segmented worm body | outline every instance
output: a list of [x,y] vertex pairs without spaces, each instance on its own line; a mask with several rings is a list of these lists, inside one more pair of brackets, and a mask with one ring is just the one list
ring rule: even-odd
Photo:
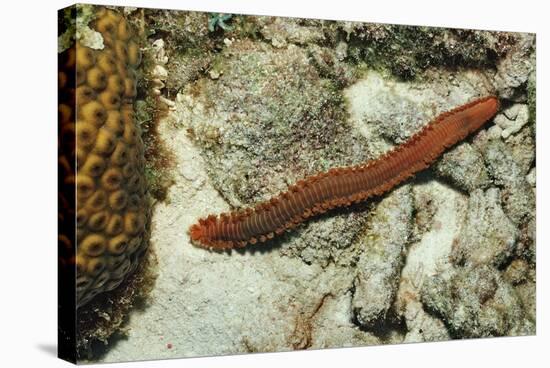
[[219,216],[211,215],[190,227],[189,231],[192,241],[202,247],[217,249],[229,249],[265,241],[294,227],[308,218],[325,212],[336,207],[347,206],[387,192],[403,181],[429,166],[447,149],[477,130],[486,122],[494,116],[499,109],[499,102],[496,97],[490,96],[476,100],[447,112],[443,113],[404,143],[378,158],[356,166],[336,168],[323,172],[300,181],[281,194],[252,208],[243,209]]

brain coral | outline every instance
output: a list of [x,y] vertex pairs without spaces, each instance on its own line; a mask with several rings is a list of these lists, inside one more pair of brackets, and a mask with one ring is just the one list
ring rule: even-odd
[[[74,260],[76,267],[76,290],[77,306],[83,306],[98,294],[115,289],[131,273],[136,269],[148,245],[148,229],[150,210],[144,173],[144,147],[139,128],[134,117],[133,102],[136,96],[136,69],[141,59],[139,46],[126,20],[117,12],[101,8],[92,26],[103,35],[104,46],[103,50],[93,50],[77,42],[74,54],[76,66],[75,96],[76,116],[70,105],[60,104],[61,135],[67,122],[76,121],[73,129],[76,140],[74,151],[76,170],[71,168],[70,159],[60,156],[60,163],[68,161],[64,172],[72,172],[76,187],[76,256]],[[60,84],[69,77],[60,73]]]

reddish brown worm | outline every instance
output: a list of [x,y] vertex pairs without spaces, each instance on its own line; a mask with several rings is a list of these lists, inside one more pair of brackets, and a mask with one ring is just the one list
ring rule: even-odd
[[316,175],[308,177],[289,187],[288,190],[269,200],[258,204],[253,208],[245,208],[218,216],[212,215],[202,219],[190,227],[189,232],[192,241],[202,247],[216,249],[229,249],[265,241],[290,229],[309,218],[337,207],[347,206],[387,192],[403,181],[429,166],[447,149],[476,131],[499,111],[499,101],[494,95],[478,99],[440,115],[407,141],[378,158],[356,166],[334,168]]

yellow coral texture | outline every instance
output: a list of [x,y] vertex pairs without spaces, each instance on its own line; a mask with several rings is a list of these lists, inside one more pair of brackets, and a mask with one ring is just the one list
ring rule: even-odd
[[77,306],[83,306],[99,294],[117,288],[137,267],[148,246],[148,227],[150,210],[144,173],[144,148],[139,128],[134,115],[133,103],[136,96],[136,70],[141,58],[139,46],[129,25],[122,15],[112,10],[102,9],[91,26],[103,35],[105,47],[101,50],[94,50],[77,43],[75,53],[76,73],[75,106],[60,106],[60,120],[72,121],[76,118],[75,130],[76,188],[76,274]]

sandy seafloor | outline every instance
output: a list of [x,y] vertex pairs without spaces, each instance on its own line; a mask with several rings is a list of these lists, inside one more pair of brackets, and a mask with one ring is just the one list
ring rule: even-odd
[[[115,336],[97,361],[106,362],[427,341],[535,333],[534,203],[535,187],[534,119],[529,120],[527,82],[535,70],[516,65],[533,63],[534,38],[524,34],[493,67],[450,70],[443,67],[429,68],[418,81],[404,81],[363,65],[359,75],[338,88],[344,129],[334,128],[335,120],[326,120],[326,95],[306,91],[325,78],[313,66],[310,46],[318,40],[314,37],[296,40],[289,36],[273,37],[267,21],[261,40],[252,41],[229,36],[224,44],[225,61],[180,89],[168,102],[170,111],[158,124],[158,135],[173,157],[172,180],[166,199],[155,203],[150,244],[158,259],[158,279],[145,305],[132,311],[124,328],[125,337]],[[269,246],[219,253],[192,246],[186,229],[201,217],[265,199],[285,188],[286,183],[325,166],[308,167],[306,162],[319,157],[315,149],[305,148],[297,170],[288,169],[295,156],[268,157],[272,129],[278,132],[275,137],[302,137],[302,127],[294,123],[304,118],[308,110],[318,111],[312,131],[334,133],[335,139],[327,145],[336,149],[325,165],[347,165],[374,157],[402,141],[439,113],[489,93],[497,93],[505,100],[504,109],[482,133],[455,148],[432,168],[382,198],[352,211],[321,217]],[[273,72],[289,68],[288,75],[266,73],[249,77],[262,88],[236,88],[234,101],[215,101],[216,108],[206,106],[205,101],[218,97],[211,91],[236,85],[231,78],[246,69],[251,55],[260,55],[258,60],[275,65]],[[251,109],[269,103],[286,105],[290,123],[284,127],[264,128],[262,113]],[[267,88],[277,79],[299,78],[307,73],[304,84],[290,85],[283,96]],[[171,56],[169,51],[156,70],[166,85],[179,69],[170,67]],[[283,97],[302,92],[310,105],[302,110]],[[232,165],[237,173],[253,170],[247,180],[235,178]],[[317,133],[304,136],[305,144],[316,142]],[[258,175],[272,172],[273,179]],[[288,20],[299,31],[302,25]],[[243,129],[255,133],[239,135]]]

